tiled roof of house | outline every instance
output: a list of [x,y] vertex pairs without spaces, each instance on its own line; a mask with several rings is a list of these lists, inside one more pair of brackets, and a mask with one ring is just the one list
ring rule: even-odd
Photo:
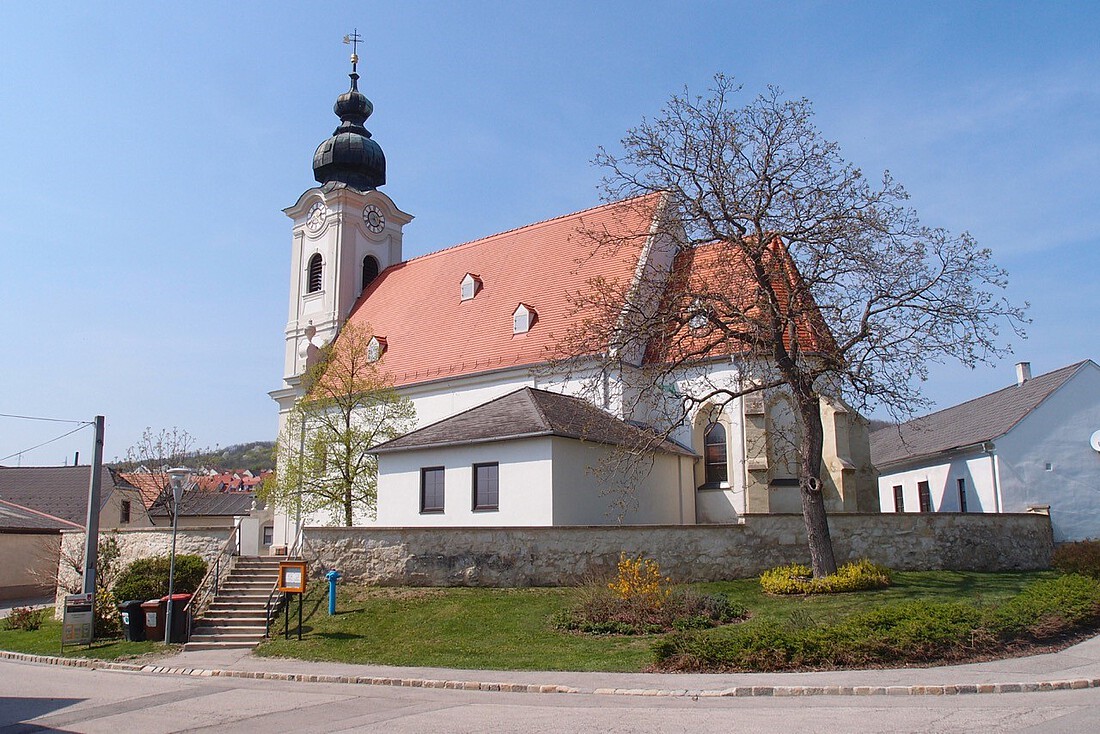
[[[531,437],[558,436],[611,445],[639,445],[653,442],[653,435],[600,409],[583,399],[526,387],[374,447],[371,453],[384,453],[406,450],[453,446]],[[694,456],[691,451],[671,441],[664,440],[656,447],[666,452]]]
[[[661,202],[656,194],[578,212],[445,249],[389,267],[372,282],[352,310],[349,320],[387,341],[381,364],[397,386],[548,361],[569,326],[589,316],[585,311],[577,313],[568,296],[584,290],[589,279],[598,276],[612,282],[629,283]],[[529,332],[513,335],[512,315],[521,302],[533,308],[538,318]],[[462,302],[460,284],[467,273],[476,273],[481,284],[474,298]],[[591,231],[616,240],[616,247],[595,248]]]
[[1021,385],[1016,384],[929,415],[911,420],[898,426],[888,426],[872,432],[870,436],[872,462],[878,467],[922,458],[996,439],[1010,430],[1049,396],[1069,380],[1086,364],[1093,364],[1089,359],[1027,380]]
[[0,531],[55,531],[67,529],[83,529],[82,525],[5,500],[0,499]]
[[[719,307],[719,317],[727,324],[736,325],[729,315],[736,309],[746,314],[743,332],[751,334],[754,326],[752,319],[760,293],[743,252],[729,243],[718,241],[685,249],[677,254],[664,298],[663,311],[671,321],[668,335],[663,339],[653,339],[647,351],[646,362],[724,356],[750,351],[754,345],[770,339],[770,332],[745,340],[723,336],[721,332],[705,325],[697,329],[677,319],[691,319],[696,299],[702,304],[712,304]],[[805,352],[819,352],[833,346],[832,335],[813,302],[805,303],[800,309],[793,307],[788,300],[792,284],[799,283],[799,276],[785,247],[777,238],[767,252],[773,254],[769,260],[775,269],[773,284],[777,296],[796,324],[799,346]],[[790,347],[790,334],[784,333],[784,342]],[[762,320],[757,328],[767,325]]]
[[[87,519],[88,500],[91,466],[84,465],[64,467],[0,467],[0,498],[19,505],[83,526]],[[104,466],[101,477],[101,506],[106,503],[116,485],[109,469]]]
[[[180,517],[217,516],[241,516],[248,515],[254,501],[254,494],[250,492],[211,492],[200,490],[189,490],[183,493],[180,503]],[[150,509],[150,515],[154,517],[163,517],[170,516],[168,503],[160,502]]]
[[139,490],[143,503],[147,509],[151,508],[170,483],[167,475],[161,472],[119,472],[118,476],[125,482]]

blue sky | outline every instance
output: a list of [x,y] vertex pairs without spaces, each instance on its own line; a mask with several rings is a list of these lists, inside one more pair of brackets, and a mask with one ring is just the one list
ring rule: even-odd
[[[814,102],[819,128],[870,175],[888,168],[908,189],[925,223],[973,233],[1010,272],[1010,297],[1032,303],[1029,338],[997,369],[935,368],[925,391],[943,407],[1011,383],[1015,359],[1031,360],[1036,374],[1100,354],[1096,277],[1100,260],[1100,52],[1100,7],[1092,3],[993,3],[478,2],[306,3],[296,2],[60,3],[0,3],[0,293],[0,332],[5,340],[0,413],[82,419],[107,416],[106,457],[122,455],[146,426],[186,428],[202,446],[274,438],[277,409],[266,393],[280,385],[289,265],[289,222],[280,211],[312,185],[311,153],[336,125],[331,103],[347,87],[348,51],[339,39],[357,25],[361,34],[361,88],[376,105],[368,126],[388,156],[388,195],[417,218],[405,230],[406,257],[596,204],[599,172],[589,164],[598,145],[609,146],[684,85],[703,92],[715,71],[734,76],[752,93],[770,84]],[[0,419],[0,458],[68,431],[65,425]],[[0,464],[58,464],[91,457],[91,433],[87,430]]]

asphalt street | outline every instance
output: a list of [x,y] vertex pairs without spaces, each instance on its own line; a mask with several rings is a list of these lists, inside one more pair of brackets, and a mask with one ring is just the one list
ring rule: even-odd
[[620,732],[946,732],[1084,732],[1100,730],[1100,689],[985,695],[927,696],[818,696],[810,698],[715,698],[614,696],[590,694],[532,694],[179,676],[64,667],[0,660],[0,732],[30,732],[216,732],[292,731],[307,732],[558,732],[581,731]]

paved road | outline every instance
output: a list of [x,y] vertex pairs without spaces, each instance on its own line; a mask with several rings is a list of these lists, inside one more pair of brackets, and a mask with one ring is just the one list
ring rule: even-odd
[[580,731],[619,732],[852,732],[1084,732],[1100,730],[1100,689],[993,695],[880,697],[824,696],[809,698],[650,698],[579,694],[531,694],[192,677],[104,671],[0,660],[0,732],[64,731],[69,732],[220,732],[290,731],[313,732],[384,731],[389,732],[557,732]]

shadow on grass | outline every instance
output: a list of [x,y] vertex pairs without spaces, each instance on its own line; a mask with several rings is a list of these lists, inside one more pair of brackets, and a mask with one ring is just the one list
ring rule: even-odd
[[340,641],[363,639],[367,636],[364,635],[342,632],[320,632],[315,635],[318,638],[329,640]]

